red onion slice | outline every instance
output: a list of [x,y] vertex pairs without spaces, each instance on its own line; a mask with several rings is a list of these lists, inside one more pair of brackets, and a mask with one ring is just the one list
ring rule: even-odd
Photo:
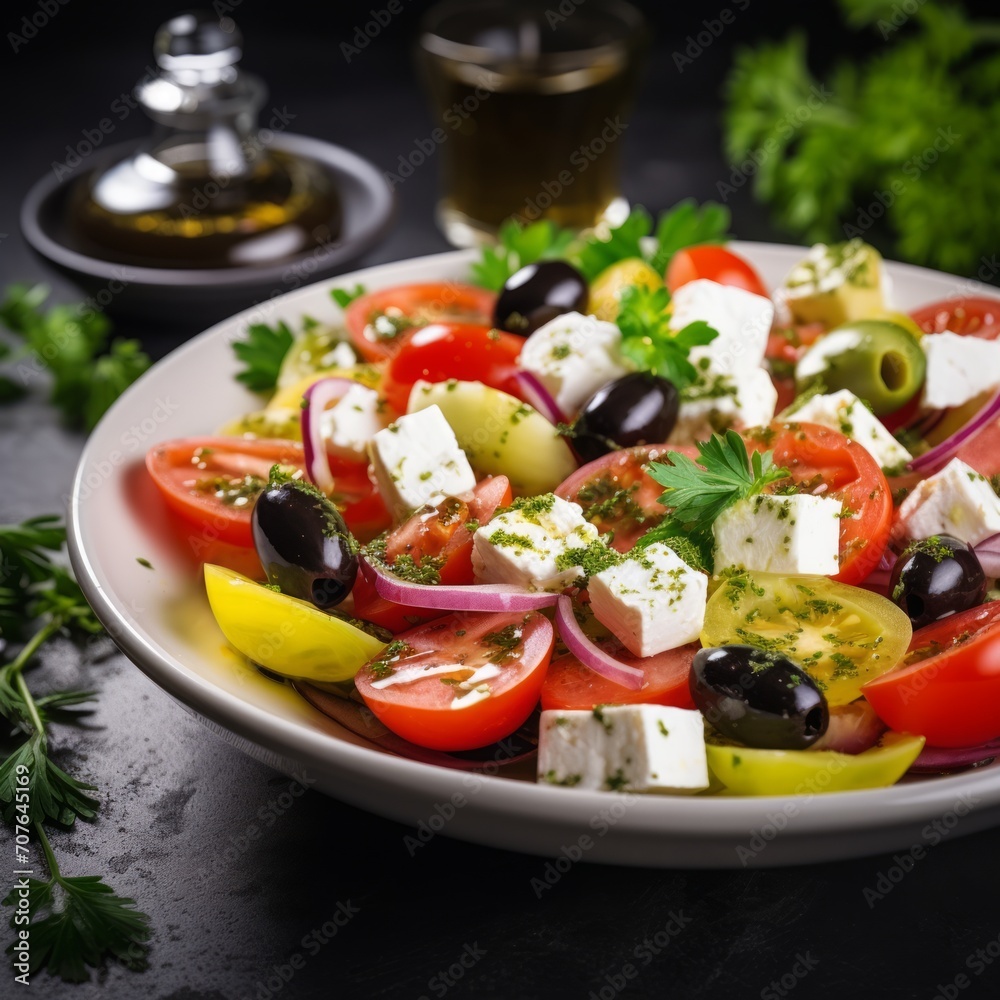
[[551,394],[538,377],[531,372],[524,370],[518,370],[513,377],[525,400],[550,422],[555,425],[568,423],[567,417],[563,413]]
[[974,550],[987,577],[994,578],[1000,577],[1000,534],[987,538],[975,546]]
[[641,669],[621,662],[594,643],[584,632],[576,617],[572,600],[569,596],[561,595],[556,606],[555,619],[562,639],[568,649],[585,665],[604,678],[632,690],[640,689],[644,680],[644,674]]
[[361,571],[382,598],[390,602],[418,608],[457,611],[482,612],[512,612],[536,610],[556,604],[559,594],[528,591],[512,585],[438,585],[416,584],[402,580],[363,557],[360,561]]
[[313,383],[304,394],[305,403],[301,416],[301,425],[307,475],[318,488],[327,493],[332,492],[335,484],[328,457],[322,427],[322,414],[329,404],[343,397],[356,383],[349,379],[338,377],[328,377]]
[[987,763],[1000,754],[1000,737],[980,746],[961,748],[942,748],[925,746],[910,768],[910,773],[938,773],[956,770]]
[[915,471],[926,472],[933,471],[944,465],[959,449],[987,426],[1000,414],[1000,392],[997,392],[977,414],[955,433],[925,453],[913,459],[908,467]]

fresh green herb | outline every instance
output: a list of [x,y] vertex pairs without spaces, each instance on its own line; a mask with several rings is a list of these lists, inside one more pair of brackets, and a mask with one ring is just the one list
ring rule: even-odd
[[519,650],[522,644],[523,629],[519,625],[511,624],[500,630],[486,634],[481,638],[481,643],[495,648],[495,652],[489,657],[490,662],[498,664],[519,655]]
[[628,782],[624,774],[623,769],[619,767],[613,775],[606,777],[605,784],[608,789],[614,791],[622,791],[627,786]]
[[516,220],[509,220],[499,229],[497,246],[488,246],[483,249],[481,259],[471,266],[472,280],[477,284],[493,291],[499,291],[513,274],[526,265],[540,260],[564,258],[575,236],[571,231],[561,229],[548,220],[542,220],[522,227]]
[[[70,982],[88,979],[87,967],[97,967],[110,955],[132,968],[143,968],[149,934],[148,917],[136,909],[134,901],[120,897],[97,876],[69,877],[62,874],[48,839],[46,825],[69,829],[77,819],[93,820],[99,808],[93,787],[60,768],[53,759],[49,724],[70,721],[90,713],[84,706],[95,699],[95,692],[64,689],[37,696],[28,684],[28,671],[41,647],[55,635],[85,636],[99,634],[102,629],[70,573],[55,560],[65,540],[65,529],[57,517],[44,515],[18,525],[0,525],[0,634],[6,642],[21,645],[11,660],[0,665],[0,714],[11,724],[15,745],[0,761],[0,814],[7,825],[24,834],[23,795],[26,791],[32,807],[30,830],[41,850],[50,874],[48,880],[28,879],[28,914],[31,925],[31,970],[42,968]],[[28,867],[28,849],[19,842],[14,854],[21,867]],[[17,908],[20,898],[14,890],[3,901],[3,905]]]
[[136,557],[136,561],[139,565],[143,567],[151,570],[154,568],[152,563],[147,558],[143,557]]
[[370,662],[367,669],[376,679],[384,679],[390,676],[394,670],[394,664],[399,660],[415,653],[415,649],[403,640],[392,640],[381,652],[379,657]]
[[680,391],[698,381],[698,371],[688,359],[689,351],[696,346],[706,346],[718,336],[718,332],[703,321],[697,321],[676,332],[670,329],[667,309],[670,301],[669,292],[664,288],[651,290],[642,285],[635,285],[623,289],[617,321],[622,334],[621,352],[641,369],[650,371],[667,379]]
[[244,369],[235,378],[254,392],[266,393],[275,389],[282,364],[294,340],[292,332],[282,320],[273,328],[263,323],[250,324],[247,329],[245,338],[232,343],[233,352],[244,365]]
[[[50,292],[45,286],[11,285],[0,305],[0,323],[24,342],[17,348],[0,341],[0,361],[16,363],[27,379],[46,368],[52,379],[50,398],[68,425],[90,430],[122,392],[149,367],[150,361],[136,340],[110,339],[112,325],[104,314],[84,306],[58,305],[42,311],[42,306]],[[24,386],[5,376],[0,379],[0,402],[12,401],[22,395]]]
[[594,719],[601,724],[607,733],[612,733],[614,726],[613,720],[608,719],[603,712],[605,705],[598,705],[593,708],[592,713]]
[[937,564],[954,555],[954,550],[941,540],[941,536],[935,535],[924,539],[912,540],[905,548],[901,556],[905,557],[918,553],[925,554],[932,558]]
[[579,784],[582,780],[582,775],[578,774],[572,774],[560,779],[554,769],[549,769],[543,776],[543,780],[550,784],[567,787],[573,787]]
[[356,284],[353,289],[341,289],[339,288],[331,289],[330,294],[337,305],[344,309],[354,301],[367,293],[366,287],[360,284]]
[[[968,211],[969,205],[994,203],[1000,192],[1000,145],[996,141],[994,89],[1000,70],[1000,24],[995,20],[973,20],[959,5],[931,0],[902,6],[892,0],[841,0],[840,5],[852,27],[872,26],[876,37],[875,52],[866,58],[853,55],[835,66],[823,84],[814,77],[807,64],[805,37],[800,33],[738,53],[726,84],[726,152],[736,165],[747,161],[748,151],[763,150],[768,155],[754,158],[753,188],[757,197],[771,206],[779,224],[811,240],[827,242],[864,235],[883,214],[886,237],[895,240],[894,256],[946,270],[973,273],[995,246],[995,229],[987,213]],[[717,189],[727,198],[739,185],[721,181]]]

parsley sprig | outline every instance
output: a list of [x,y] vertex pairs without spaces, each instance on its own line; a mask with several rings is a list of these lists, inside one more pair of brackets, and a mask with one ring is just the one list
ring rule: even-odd
[[642,285],[633,285],[623,290],[616,322],[622,333],[621,352],[641,369],[649,371],[669,380],[679,391],[693,384],[698,379],[698,371],[688,357],[692,347],[709,345],[719,333],[704,321],[696,321],[677,331],[670,329],[667,309],[671,300],[666,288],[652,290]]
[[279,321],[275,328],[263,323],[249,324],[244,339],[232,342],[233,353],[244,364],[244,368],[234,377],[253,391],[264,393],[275,389],[283,362],[294,340],[293,333],[284,321]]
[[[96,967],[111,954],[133,969],[144,966],[149,918],[138,910],[133,900],[117,896],[98,876],[66,877],[61,871],[48,838],[46,825],[68,830],[78,819],[93,820],[99,807],[94,786],[67,773],[52,760],[50,725],[55,722],[72,722],[89,711],[84,707],[94,699],[94,692],[66,689],[37,696],[28,683],[28,671],[42,645],[58,634],[97,635],[102,629],[71,574],[59,561],[66,531],[57,517],[43,515],[17,525],[0,525],[0,638],[21,648],[9,661],[0,665],[0,714],[10,725],[14,747],[0,762],[0,816],[8,826],[22,825],[24,810],[17,793],[27,787],[31,829],[47,863],[49,879],[28,879],[28,910],[31,923],[31,970],[45,969],[69,982],[88,979],[87,966]],[[3,901],[4,906],[16,907],[20,898],[14,890]],[[27,861],[23,847],[15,856]]]
[[150,361],[136,340],[111,339],[112,324],[102,312],[77,305],[58,305],[42,310],[50,291],[43,285],[16,284],[9,287],[0,306],[0,323],[18,339],[13,344],[0,339],[0,360],[9,367],[15,365],[20,380],[0,374],[0,402],[12,401],[23,395],[28,382],[45,370],[51,378],[50,400],[59,410],[68,426],[92,429],[117,397],[149,367]]
[[666,489],[658,501],[672,512],[659,524],[641,538],[638,544],[643,547],[661,540],[670,545],[670,538],[687,537],[697,547],[706,568],[711,567],[713,543],[712,525],[722,512],[738,501],[759,494],[772,483],[788,478],[789,470],[774,465],[773,452],[755,452],[750,456],[742,437],[731,429],[723,435],[713,434],[709,440],[698,443],[698,463],[677,452],[668,452],[667,457],[671,464],[651,463],[648,474]]
[[561,229],[549,220],[543,220],[524,226],[512,219],[503,224],[498,233],[498,245],[484,247],[480,260],[471,266],[472,280],[477,284],[493,291],[499,291],[510,277],[522,267],[540,260],[564,258],[575,237],[571,231]]

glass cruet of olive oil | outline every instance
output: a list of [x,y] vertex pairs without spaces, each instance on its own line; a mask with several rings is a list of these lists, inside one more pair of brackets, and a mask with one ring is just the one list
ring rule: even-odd
[[105,259],[138,266],[181,268],[234,267],[270,263],[333,241],[340,231],[340,206],[329,176],[312,160],[280,150],[275,130],[257,130],[257,116],[268,95],[262,80],[239,69],[243,40],[231,18],[220,21],[209,12],[188,12],[163,23],[155,36],[154,49],[159,74],[136,87],[137,101],[156,125],[151,137],[123,158],[90,171],[77,181],[71,201],[70,224],[81,249]]

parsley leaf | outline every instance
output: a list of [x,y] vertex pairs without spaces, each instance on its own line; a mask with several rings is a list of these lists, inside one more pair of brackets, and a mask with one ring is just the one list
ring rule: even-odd
[[708,345],[718,336],[718,332],[703,321],[697,321],[676,332],[670,329],[667,309],[670,301],[669,292],[663,287],[653,290],[641,285],[634,285],[623,289],[617,321],[622,334],[621,352],[643,370],[648,370],[672,382],[679,391],[697,381],[698,371],[687,358],[692,347]]
[[503,224],[498,233],[498,246],[484,246],[480,261],[471,264],[472,280],[478,285],[494,291],[500,291],[508,279],[522,267],[540,260],[564,258],[575,237],[572,231],[561,229],[549,220],[541,220],[523,227],[513,218]]
[[[51,399],[69,426],[91,429],[119,395],[149,367],[150,361],[136,340],[110,340],[111,323],[103,313],[81,306],[59,305],[41,311],[50,291],[44,286],[11,285],[0,305],[0,321],[11,332],[21,337],[24,343],[19,369],[23,383],[45,369],[52,378]],[[5,376],[0,382],[0,401],[9,401],[23,394],[23,388]],[[13,361],[9,345],[5,345],[1,355]]]
[[[356,284],[353,289],[341,289],[339,288],[331,289],[330,294],[337,305],[344,309],[354,301],[367,293],[365,286],[360,284]],[[316,325],[314,320],[312,325]],[[306,329],[311,328],[306,325]]]
[[668,452],[667,457],[671,464],[651,463],[647,474],[666,489],[658,501],[672,510],[667,518],[640,539],[638,544],[643,547],[659,540],[670,544],[670,539],[679,536],[688,537],[710,564],[712,547],[712,525],[723,511],[738,501],[756,495],[772,483],[788,477],[788,469],[774,467],[772,452],[748,454],[744,441],[735,431],[729,430],[723,435],[715,434],[707,441],[698,443],[700,465],[680,453]]
[[234,341],[231,346],[237,358],[244,363],[245,367],[235,378],[253,391],[263,393],[275,389],[282,363],[294,340],[293,334],[285,322],[279,321],[275,328],[262,323],[252,324],[247,328],[245,339]]
[[641,241],[652,233],[653,225],[652,216],[643,208],[639,206],[632,210],[620,226],[611,229],[606,239],[596,235],[589,237],[575,256],[575,263],[587,280],[592,282],[601,272],[611,265],[623,260],[633,258],[645,259]]

